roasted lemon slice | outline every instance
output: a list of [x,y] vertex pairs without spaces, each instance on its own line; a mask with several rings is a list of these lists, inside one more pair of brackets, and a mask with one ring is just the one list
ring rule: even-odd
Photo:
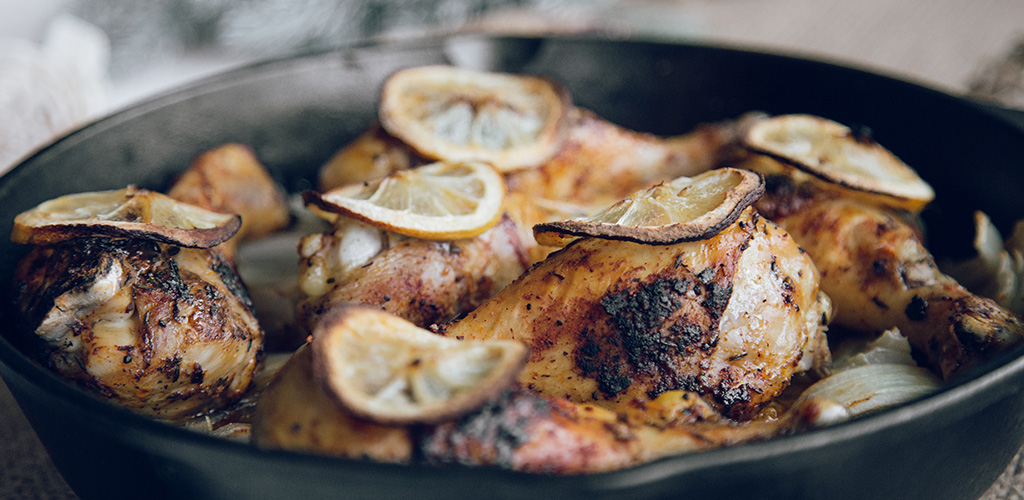
[[635,193],[594,216],[534,225],[534,235],[539,244],[551,246],[563,246],[582,236],[633,241],[648,244],[668,244],[710,238],[735,221],[741,212],[765,193],[761,175],[745,170],[724,168],[707,172],[694,177],[681,177]]
[[396,72],[385,83],[380,96],[379,119],[387,132],[408,144],[424,156],[439,160],[488,162],[501,172],[536,166],[554,155],[560,146],[567,126],[566,116],[571,105],[568,90],[551,80],[540,77],[482,72],[446,66],[424,66]]
[[316,327],[311,344],[316,378],[341,407],[362,418],[380,423],[437,423],[476,409],[513,384],[527,359],[528,349],[518,341],[464,341],[441,337],[389,313],[362,306],[348,306],[329,313]]
[[145,238],[185,247],[208,248],[224,242],[237,232],[242,221],[238,215],[218,213],[175,200],[165,195],[133,186],[118,190],[82,193],[63,196],[46,202],[16,216],[11,235],[12,242],[28,244],[49,244],[82,237]]
[[886,149],[868,137],[859,136],[846,126],[818,117],[807,115],[782,115],[757,122],[749,128],[743,140],[744,146],[751,151],[769,156],[780,162],[824,180],[851,189],[895,198],[898,204],[913,208],[921,208],[935,197],[930,185],[919,177],[915,171]]
[[479,235],[494,225],[501,216],[505,189],[501,175],[488,165],[481,163],[437,162],[413,169],[397,171],[379,181],[342,187],[322,194],[311,191],[304,192],[305,202],[323,210],[354,218],[383,229],[418,238],[440,240],[467,238]]

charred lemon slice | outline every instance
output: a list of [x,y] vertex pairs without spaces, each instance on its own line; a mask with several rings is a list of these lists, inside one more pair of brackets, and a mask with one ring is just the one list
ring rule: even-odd
[[540,77],[481,72],[446,66],[427,66],[398,71],[385,82],[380,96],[379,119],[387,132],[410,145],[421,155],[439,160],[488,162],[501,172],[536,166],[554,155],[560,146],[567,126],[567,113],[570,107],[569,93],[562,86],[548,79]]
[[165,195],[133,186],[118,190],[82,193],[63,196],[46,202],[16,216],[10,239],[16,243],[42,245],[84,237],[143,238],[186,247],[207,248],[223,243],[237,232],[242,221],[238,215],[218,213],[175,200]]
[[668,244],[710,238],[735,221],[741,212],[764,193],[763,181],[760,175],[746,170],[723,168],[692,177],[681,177],[635,193],[594,216],[534,225],[534,235],[539,244],[551,246],[563,246],[579,237],[593,237],[631,241],[648,244]]
[[332,311],[316,327],[311,344],[316,378],[341,407],[362,418],[379,423],[436,423],[475,410],[514,383],[527,358],[527,347],[516,341],[461,341],[436,335],[394,315],[375,309],[359,306],[349,306]]
[[472,237],[482,233],[494,225],[501,215],[505,189],[501,175],[488,165],[481,163],[463,163],[438,162],[416,168],[398,171],[378,181],[341,187],[322,194],[310,191],[303,193],[306,203],[324,210],[360,220],[385,230],[423,239],[446,240]]
[[921,208],[934,198],[934,190],[917,173],[889,151],[870,138],[856,134],[848,127],[832,121],[809,115],[782,115],[757,122],[749,128],[743,140],[744,146],[751,151],[769,156],[778,161],[831,183],[851,189],[890,197],[909,208]]

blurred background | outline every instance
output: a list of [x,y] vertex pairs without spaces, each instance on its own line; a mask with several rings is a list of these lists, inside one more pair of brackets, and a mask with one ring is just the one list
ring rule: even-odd
[[[340,47],[355,43],[461,31],[534,34],[559,33],[590,33],[658,40],[726,44],[836,61],[906,79],[950,93],[994,101],[1005,106],[1024,109],[1024,0],[591,0],[0,0],[0,117],[0,173],[57,136],[88,121],[212,74],[258,60]],[[74,499],[52,466],[5,387],[0,381],[0,499]],[[1018,456],[985,498],[1024,498],[1024,471]]]
[[[1024,0],[857,0],[333,0],[0,0],[0,99],[8,115],[23,116],[21,131],[5,131],[0,142],[0,170],[41,140],[87,119],[99,116],[203,76],[260,59],[339,47],[357,42],[468,30],[513,33],[601,33],[661,40],[701,41],[747,46],[833,60],[899,76],[952,93],[968,93],[1024,108]],[[51,116],[41,122],[39,110],[48,109]]]

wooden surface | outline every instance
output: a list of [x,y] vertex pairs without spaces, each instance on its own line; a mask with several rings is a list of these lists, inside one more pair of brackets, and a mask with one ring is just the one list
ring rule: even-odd
[[[495,26],[504,23],[536,23],[564,29],[612,29],[646,36],[713,40],[773,49],[820,58],[825,57],[903,77],[954,93],[964,93],[995,61],[1006,56],[1024,35],[1024,1],[1020,0],[874,0],[852,1],[780,0],[696,0],[662,1],[649,0],[638,2],[601,2],[595,6],[582,6],[575,2],[556,2],[543,16],[521,11],[496,14],[485,20]],[[14,500],[40,499],[51,500],[76,498],[53,467],[7,389],[0,382],[0,498]],[[1024,499],[1024,472],[1018,455],[983,499]],[[177,74],[172,83],[184,82],[191,75]],[[164,89],[151,85],[139,96]],[[131,92],[130,82],[121,82],[123,92]]]

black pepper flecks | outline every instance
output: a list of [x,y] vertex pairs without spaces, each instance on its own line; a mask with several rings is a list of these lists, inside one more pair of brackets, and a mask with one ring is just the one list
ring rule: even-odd
[[702,328],[696,324],[684,324],[672,330],[679,335],[676,335],[677,347],[680,351],[698,342],[702,338],[703,334]]
[[168,261],[166,266],[161,266],[155,267],[151,273],[147,276],[147,282],[153,285],[157,288],[165,291],[175,297],[179,297],[186,302],[190,302],[194,300],[194,296],[191,292],[189,285],[182,279],[177,261],[172,259]]
[[253,301],[246,286],[232,266],[230,264],[218,257],[212,268],[217,272],[225,286],[230,292],[242,302],[242,304],[250,310],[253,310],[254,306]]

